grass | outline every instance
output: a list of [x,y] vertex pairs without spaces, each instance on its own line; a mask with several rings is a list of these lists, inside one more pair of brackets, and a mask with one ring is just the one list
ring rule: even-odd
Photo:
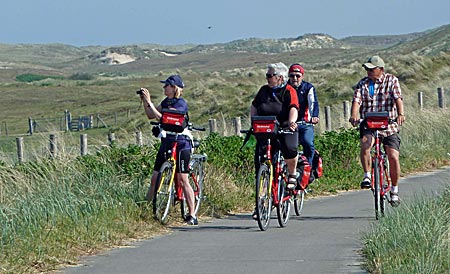
[[[112,148],[100,145],[86,157],[80,157],[66,149],[57,160],[40,157],[22,164],[0,163],[0,225],[2,229],[0,267],[4,273],[34,273],[56,269],[58,265],[75,263],[79,255],[92,254],[102,249],[125,244],[131,239],[149,237],[154,234],[165,233],[165,229],[153,221],[148,206],[144,201],[149,175],[156,153],[156,143],[151,138],[145,147],[125,144],[134,143],[133,133],[117,130],[119,142]],[[206,136],[198,152],[208,153],[208,160],[206,164],[205,193],[207,198],[202,205],[200,213],[201,218],[252,210],[254,201],[253,172],[253,145],[252,141],[241,151],[242,138],[236,136],[222,137],[217,134]],[[450,129],[444,125],[450,112],[444,110],[408,116],[411,124],[402,131],[403,141],[402,157],[403,169],[407,173],[422,169],[426,166],[436,167],[449,162],[445,152],[450,150],[449,144],[438,141],[448,134]],[[361,173],[357,157],[358,145],[356,129],[343,129],[329,132],[317,137],[316,144],[324,158],[324,176],[311,186],[317,195],[358,188],[358,178]],[[384,265],[393,263],[380,261],[386,258],[375,259]],[[68,134],[68,144],[72,134]],[[382,241],[373,245],[383,245]],[[424,128],[418,131],[418,125]],[[415,154],[414,160],[408,160]],[[405,251],[414,252],[414,248]]]
[[406,203],[383,218],[369,231],[364,234],[363,239],[365,245],[363,251],[365,258],[365,267],[368,272],[373,273],[437,273],[449,273],[450,269],[450,222],[448,217],[450,213],[450,187],[448,184],[446,190],[439,198],[431,198],[426,193],[418,194],[410,203]]

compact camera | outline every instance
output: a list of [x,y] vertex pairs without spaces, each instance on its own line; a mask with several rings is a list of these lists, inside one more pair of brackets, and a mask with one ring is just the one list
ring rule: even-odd
[[142,90],[140,90],[142,89],[138,90],[137,89],[136,94],[142,95]]

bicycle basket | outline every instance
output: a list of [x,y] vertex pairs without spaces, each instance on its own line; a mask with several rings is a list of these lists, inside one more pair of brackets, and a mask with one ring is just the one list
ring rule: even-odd
[[161,126],[164,130],[179,133],[183,132],[183,131],[187,126],[187,122],[186,113],[182,111],[173,110],[169,109],[163,109],[162,111]]
[[386,110],[385,112],[370,112],[366,113],[366,119],[367,128],[372,129],[384,130],[387,129],[389,122],[389,114]]
[[264,137],[266,138],[271,137],[276,135],[278,131],[278,126],[279,124],[277,120],[276,121],[276,116],[253,116],[251,119],[253,134],[259,137]]

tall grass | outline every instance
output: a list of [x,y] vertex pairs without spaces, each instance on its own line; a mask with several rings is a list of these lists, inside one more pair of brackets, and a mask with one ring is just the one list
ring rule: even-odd
[[[158,142],[151,142],[142,148],[135,145],[104,147],[84,157],[77,157],[73,154],[60,156],[56,161],[43,158],[21,164],[0,164],[0,271],[8,273],[32,273],[51,270],[61,264],[74,263],[80,254],[92,253],[100,249],[122,244],[126,239],[147,237],[153,233],[161,233],[165,229],[154,222],[147,204],[144,199],[158,146]],[[253,161],[254,139],[241,149],[243,138],[235,136],[224,137],[212,133],[203,140],[198,152],[209,154],[206,166],[205,192],[206,198],[201,208],[201,215],[215,216],[252,209],[254,198],[254,174]],[[450,145],[440,141],[450,130],[445,124],[449,113],[443,110],[420,115],[408,114],[408,123],[402,131],[402,165],[405,173],[420,169],[429,164],[434,167],[449,162],[445,153]],[[316,145],[324,158],[324,176],[311,185],[317,194],[357,188],[359,179],[362,173],[358,159],[358,132],[354,129],[342,129],[317,136]],[[119,138],[129,138],[133,135],[117,129]]]
[[365,244],[363,252],[366,258],[365,263],[365,268],[371,273],[422,273],[437,274],[450,272],[450,185],[448,185],[446,190],[439,198],[432,198],[423,193],[421,195],[417,194],[415,198],[409,203],[405,203],[399,208],[380,220],[372,229],[364,234],[363,239]]

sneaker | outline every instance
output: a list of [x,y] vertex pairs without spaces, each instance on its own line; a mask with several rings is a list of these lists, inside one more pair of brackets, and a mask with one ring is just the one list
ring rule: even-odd
[[185,223],[187,225],[198,225],[198,221],[197,218],[191,216],[187,216]]
[[257,220],[258,218],[256,210],[256,208],[252,214],[252,218],[253,220]]
[[292,190],[295,189],[295,188],[297,184],[296,175],[289,175],[288,178],[288,182],[286,186],[286,187],[288,190]]
[[399,206],[400,202],[399,196],[398,193],[394,192],[390,192],[390,202],[392,207],[396,207]]
[[364,178],[360,185],[361,189],[370,189],[371,187],[371,179],[368,177],[364,177]]

